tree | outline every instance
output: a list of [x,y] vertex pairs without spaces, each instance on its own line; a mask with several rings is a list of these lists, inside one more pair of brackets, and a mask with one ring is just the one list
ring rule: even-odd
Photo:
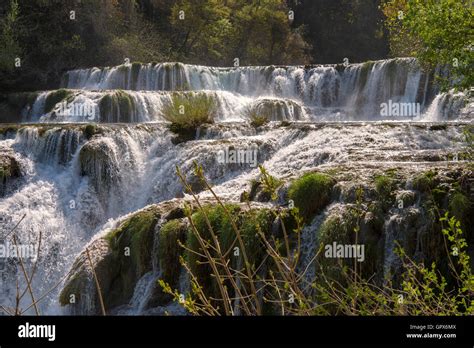
[[387,0],[383,5],[383,12],[387,18],[386,22],[391,34],[390,38],[392,54],[397,56],[404,55],[416,56],[426,66],[432,68],[438,66],[443,68],[444,76],[438,76],[443,88],[454,87],[463,89],[472,86],[474,82],[473,71],[474,56],[472,52],[474,48],[472,31],[474,26],[473,9],[469,0]]
[[14,69],[15,63],[15,59],[20,56],[21,50],[15,32],[18,23],[19,9],[17,0],[12,0],[10,3],[10,7],[5,17],[0,22],[0,29],[1,33],[0,40],[0,69],[5,71],[10,72]]

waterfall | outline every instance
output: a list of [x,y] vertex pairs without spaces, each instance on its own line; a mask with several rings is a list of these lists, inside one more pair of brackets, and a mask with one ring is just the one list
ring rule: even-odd
[[[460,166],[465,162],[445,163],[446,155],[467,152],[461,141],[465,127],[471,124],[473,106],[464,92],[439,93],[433,82],[433,74],[423,71],[415,59],[400,58],[351,65],[282,66],[219,68],[177,63],[133,64],[114,67],[72,70],[64,74],[60,90],[38,92],[35,102],[24,107],[20,115],[22,122],[16,127],[0,128],[0,161],[2,172],[0,207],[0,239],[6,238],[6,234],[21,220],[14,234],[22,244],[37,247],[41,231],[41,249],[38,256],[38,272],[32,283],[39,296],[59,284],[40,304],[40,312],[46,314],[73,314],[57,304],[59,293],[76,260],[87,246],[133,213],[148,206],[186,197],[176,171],[176,166],[180,167],[203,199],[211,197],[192,175],[195,161],[203,166],[206,177],[219,197],[236,203],[260,173],[258,168],[246,162],[224,163],[219,158],[219,154],[229,150],[255,151],[256,162],[286,183],[306,172],[316,170],[342,170],[348,176],[343,181],[360,184],[369,191],[373,176],[383,170],[396,167],[404,178],[437,165]],[[190,140],[178,143],[166,123],[165,111],[177,97],[183,98],[202,94],[216,103],[215,123],[201,128]],[[162,314],[166,310],[179,314],[179,305],[162,306],[158,309],[147,307],[160,271],[155,259],[150,270],[138,279],[129,303],[113,309],[115,314]],[[406,216],[392,209],[387,215],[382,232],[386,248],[383,263],[387,275],[396,267],[391,251],[395,239],[407,233],[406,222],[416,215]],[[332,203],[303,230],[303,258],[308,266],[314,255],[318,229],[334,208],[351,204],[333,196]],[[17,259],[0,260],[0,304],[10,308],[14,306]],[[391,116],[391,106],[418,104],[421,114],[415,117]],[[263,127],[254,127],[250,122],[253,115],[266,116],[271,122]],[[88,301],[74,313],[87,314],[93,310],[94,303]],[[184,271],[179,280],[180,290],[190,287]],[[26,295],[19,305],[27,307],[30,299]],[[34,258],[24,259],[28,268],[34,264]],[[92,282],[86,293],[91,296],[95,289]],[[307,280],[314,278],[315,270],[310,268]],[[385,116],[380,112],[383,106],[390,112]],[[97,261],[105,256],[98,252]],[[34,314],[31,307],[26,314]]]
[[[360,120],[440,120],[456,118],[468,97],[463,93],[458,93],[453,101],[448,93],[438,93],[437,87],[433,82],[433,72],[423,71],[415,58],[397,58],[386,60],[346,65],[296,66],[261,66],[221,68],[175,63],[154,63],[144,64],[136,63],[111,67],[72,70],[65,73],[60,86],[72,92],[66,101],[58,102],[52,110],[45,110],[46,102],[56,91],[40,93],[32,107],[25,107],[22,113],[24,122],[105,122],[109,123],[164,122],[163,111],[172,101],[174,96],[204,93],[217,103],[217,122],[238,121],[248,121],[247,110],[253,107],[261,111],[264,102],[271,121],[337,121]],[[394,113],[383,114],[383,105],[388,103],[402,107],[415,105],[420,112],[399,115]],[[442,107],[436,106],[443,99]]]

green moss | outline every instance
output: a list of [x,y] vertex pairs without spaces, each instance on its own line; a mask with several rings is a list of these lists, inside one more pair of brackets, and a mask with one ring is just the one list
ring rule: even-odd
[[265,250],[263,246],[259,232],[263,232],[263,234],[268,235],[271,230],[272,223],[274,217],[272,212],[268,209],[254,209],[244,213],[240,228],[246,251],[250,263],[253,267],[257,267],[261,262],[265,254]]
[[135,104],[133,98],[129,94],[122,90],[118,90],[112,93],[104,95],[101,99],[99,103],[99,108],[101,119],[102,121],[106,120],[116,122],[129,122],[136,110]]
[[84,134],[88,140],[92,138],[95,134],[99,133],[99,130],[96,124],[89,124],[85,126],[83,130]]
[[49,93],[47,97],[46,98],[45,103],[44,110],[46,113],[52,111],[56,105],[58,103],[71,96],[72,96],[73,92],[69,90],[65,89],[60,89]]
[[299,210],[303,218],[308,221],[322,210],[330,201],[332,189],[335,184],[335,180],[328,175],[321,173],[309,173],[292,182],[289,188],[288,195],[289,198],[294,201],[295,205]]
[[468,197],[461,192],[456,192],[449,198],[449,209],[450,215],[455,217],[462,222],[465,222],[468,217],[471,208],[471,204]]
[[374,180],[375,186],[376,191],[381,201],[390,201],[393,195],[393,192],[396,188],[396,182],[392,176],[383,174],[381,175],[377,175]]
[[436,172],[430,170],[424,173],[420,174],[413,179],[413,188],[421,192],[427,192],[434,188],[436,185]]
[[112,257],[120,270],[118,275],[111,287],[110,296],[112,302],[116,301],[120,303],[119,299],[130,298],[133,293],[135,285],[139,278],[147,272],[151,270],[151,261],[153,245],[154,231],[159,215],[155,208],[151,207],[134,214],[126,220],[117,228],[109,232],[105,237],[109,244],[112,251]]
[[103,96],[99,102],[99,107],[100,115],[102,120],[105,120],[106,117],[112,113],[112,102],[113,104],[112,96],[109,94],[107,94]]
[[179,278],[180,268],[179,258],[183,251],[182,247],[179,244],[179,242],[184,243],[187,228],[186,224],[179,220],[170,220],[161,227],[159,234],[158,254],[159,258],[160,269],[162,273],[161,279],[172,286],[176,285]]

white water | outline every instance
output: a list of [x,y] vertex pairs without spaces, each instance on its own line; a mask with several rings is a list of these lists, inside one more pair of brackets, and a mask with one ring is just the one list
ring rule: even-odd
[[[90,241],[116,225],[124,216],[145,206],[182,196],[182,187],[175,173],[178,164],[186,174],[191,174],[195,160],[203,166],[207,177],[221,197],[238,201],[243,190],[248,190],[250,180],[258,177],[259,169],[247,165],[219,163],[217,153],[230,146],[240,149],[257,148],[257,160],[278,178],[287,179],[316,168],[344,166],[357,172],[361,180],[370,181],[375,169],[397,166],[413,172],[431,165],[431,159],[444,156],[446,152],[462,151],[461,136],[464,125],[460,122],[446,123],[446,129],[432,131],[429,124],[405,122],[378,123],[374,122],[338,122],[356,120],[380,120],[380,104],[389,101],[396,102],[420,103],[423,113],[416,121],[472,120],[472,105],[463,109],[465,96],[461,93],[437,94],[414,59],[398,59],[346,66],[214,68],[179,64],[142,65],[137,68],[127,67],[97,68],[71,71],[64,76],[63,87],[72,89],[73,96],[68,104],[93,104],[94,116],[92,120],[86,115],[58,115],[59,104],[49,113],[44,112],[45,102],[51,91],[41,93],[30,109],[22,110],[23,122],[61,123],[102,122],[146,123],[163,121],[163,108],[171,102],[172,93],[205,93],[215,99],[218,110],[215,124],[200,132],[199,139],[176,145],[171,142],[173,135],[161,124],[121,125],[103,125],[101,132],[88,141],[77,125],[53,125],[46,130],[42,127],[26,125],[10,138],[0,137],[0,155],[11,154],[19,161],[23,177],[15,183],[18,187],[0,200],[0,213],[4,217],[0,231],[3,236],[25,215],[16,232],[20,243],[37,245],[40,230],[43,235],[38,270],[33,285],[38,297],[66,276],[74,260]],[[160,271],[154,264],[153,270],[138,282],[131,302],[126,309],[118,309],[116,313],[135,314],[143,312],[153,282]],[[133,109],[123,120],[119,113],[100,114],[100,99],[123,88],[133,101]],[[242,122],[247,120],[249,106],[260,112],[269,110],[273,121],[308,121],[287,127],[274,123],[259,131]],[[16,270],[18,265],[13,264],[1,274],[0,305],[14,307]],[[40,312],[46,314],[64,313],[57,300],[62,283],[40,303]],[[311,260],[320,216],[304,231],[305,252],[304,259]],[[388,245],[394,224],[388,221],[386,231]],[[27,293],[19,305],[24,308],[31,302]],[[335,123],[311,124],[315,121],[339,121]],[[184,276],[180,286],[186,287]],[[387,257],[387,269],[392,265]],[[329,214],[330,206],[322,215]],[[394,118],[403,122],[407,118]]]
[[[284,179],[321,166],[342,165],[366,166],[368,177],[371,165],[382,166],[386,163],[392,165],[419,167],[426,156],[443,153],[444,149],[463,149],[460,141],[462,126],[451,125],[444,131],[433,132],[426,126],[367,124],[336,125],[283,128],[275,126],[258,135],[248,126],[221,128],[217,125],[199,140],[177,145],[171,144],[171,135],[163,126],[125,126],[104,128],[104,133],[87,141],[76,128],[63,129],[55,126],[40,137],[38,127],[28,126],[20,130],[15,138],[0,140],[0,146],[6,151],[13,152],[20,162],[24,176],[22,184],[17,191],[1,199],[0,212],[9,218],[2,231],[7,231],[26,215],[16,232],[21,243],[37,243],[40,230],[43,234],[40,262],[34,285],[38,294],[44,292],[66,275],[74,259],[90,239],[97,235],[109,219],[114,219],[152,203],[164,201],[181,195],[182,189],[175,172],[175,166],[180,165],[185,173],[191,174],[194,159],[203,165],[206,175],[220,196],[236,200],[244,189],[248,189],[250,180],[258,176],[258,169],[243,165],[220,164],[217,160],[217,152],[231,144],[237,148],[258,147],[258,162],[262,164],[274,175]],[[14,291],[14,274],[9,274],[2,284],[0,303],[11,307]],[[49,314],[62,313],[56,302],[60,287],[41,302],[41,312]],[[80,161],[81,151],[93,149],[92,161]],[[136,291],[147,291],[149,284],[144,278]],[[143,306],[136,298],[134,307],[137,314]],[[25,307],[29,301],[28,294],[21,303]]]
[[[432,74],[425,73],[414,58],[399,58],[345,66],[328,65],[324,66],[281,66],[221,68],[171,63],[136,65],[73,70],[66,73],[63,78],[62,87],[74,90],[74,97],[67,103],[79,105],[90,103],[94,106],[94,116],[73,114],[59,115],[58,106],[50,114],[44,111],[45,99],[51,92],[42,92],[32,107],[23,111],[23,121],[28,122],[148,122],[163,121],[163,108],[172,102],[171,96],[176,92],[195,91],[206,94],[215,100],[218,109],[216,122],[244,121],[248,119],[247,109],[255,108],[262,113],[262,105],[266,103],[272,121],[334,121],[394,119],[398,121],[423,120],[443,120],[456,118],[466,99],[463,94],[458,94],[454,103],[447,93],[439,95],[431,102],[437,91],[432,82]],[[104,95],[111,94],[118,89],[124,89],[133,101],[133,111],[124,118],[116,114],[101,114],[99,104]],[[381,111],[381,104],[390,102],[395,103],[418,103],[422,114],[394,115],[385,116]]]

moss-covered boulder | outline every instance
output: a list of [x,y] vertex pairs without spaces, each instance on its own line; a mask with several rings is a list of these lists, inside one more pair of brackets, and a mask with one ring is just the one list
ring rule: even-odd
[[110,143],[102,139],[92,139],[81,148],[79,155],[79,163],[80,175],[89,177],[90,182],[96,191],[102,203],[105,204],[112,189],[120,186],[120,167],[119,158]]
[[136,122],[135,115],[136,117],[136,106],[134,100],[130,94],[122,90],[118,90],[107,94],[103,96],[99,102],[100,122]]
[[[125,219],[103,237],[99,238],[90,245],[89,254],[93,258],[94,270],[99,282],[106,311],[128,303],[132,297],[137,281],[146,273],[152,270],[152,258],[155,227],[162,211],[159,206],[150,206],[133,214]],[[96,288],[86,250],[76,260],[60,296],[60,305],[71,305],[72,311],[81,314],[100,314],[99,301]],[[75,303],[70,303],[71,295],[75,295]]]
[[173,289],[179,289],[179,281],[182,270],[180,258],[185,253],[182,247],[185,243],[186,236],[188,228],[186,219],[172,219],[163,224],[157,231],[158,245],[156,259],[158,272],[159,276],[155,283],[150,297],[146,305],[147,309],[165,305],[172,301],[172,296],[164,292],[158,280],[162,280]]
[[63,306],[68,306],[71,314],[86,315],[97,315],[102,313],[97,287],[94,278],[93,269],[100,285],[102,297],[106,302],[105,308],[107,312],[110,308],[107,300],[112,281],[116,276],[118,269],[111,256],[109,243],[103,238],[98,238],[87,247],[88,251],[84,250],[76,259],[65,282],[65,284],[59,296],[59,303]]
[[50,112],[54,109],[57,104],[66,99],[67,99],[73,95],[73,91],[65,89],[58,89],[60,90],[53,91],[48,94],[45,100],[44,108],[44,112],[46,113]]
[[292,182],[289,188],[288,193],[289,199],[293,200],[295,205],[299,210],[303,218],[308,221],[321,211],[330,202],[332,189],[336,182],[331,176],[323,173],[308,173]]
[[112,255],[118,269],[118,273],[111,286],[111,290],[108,294],[107,301],[110,306],[118,305],[131,297],[136,283],[144,274],[152,269],[152,257],[154,234],[155,227],[160,216],[159,212],[153,207],[142,210],[134,214],[126,220],[117,228],[108,233],[105,238],[109,241]]

